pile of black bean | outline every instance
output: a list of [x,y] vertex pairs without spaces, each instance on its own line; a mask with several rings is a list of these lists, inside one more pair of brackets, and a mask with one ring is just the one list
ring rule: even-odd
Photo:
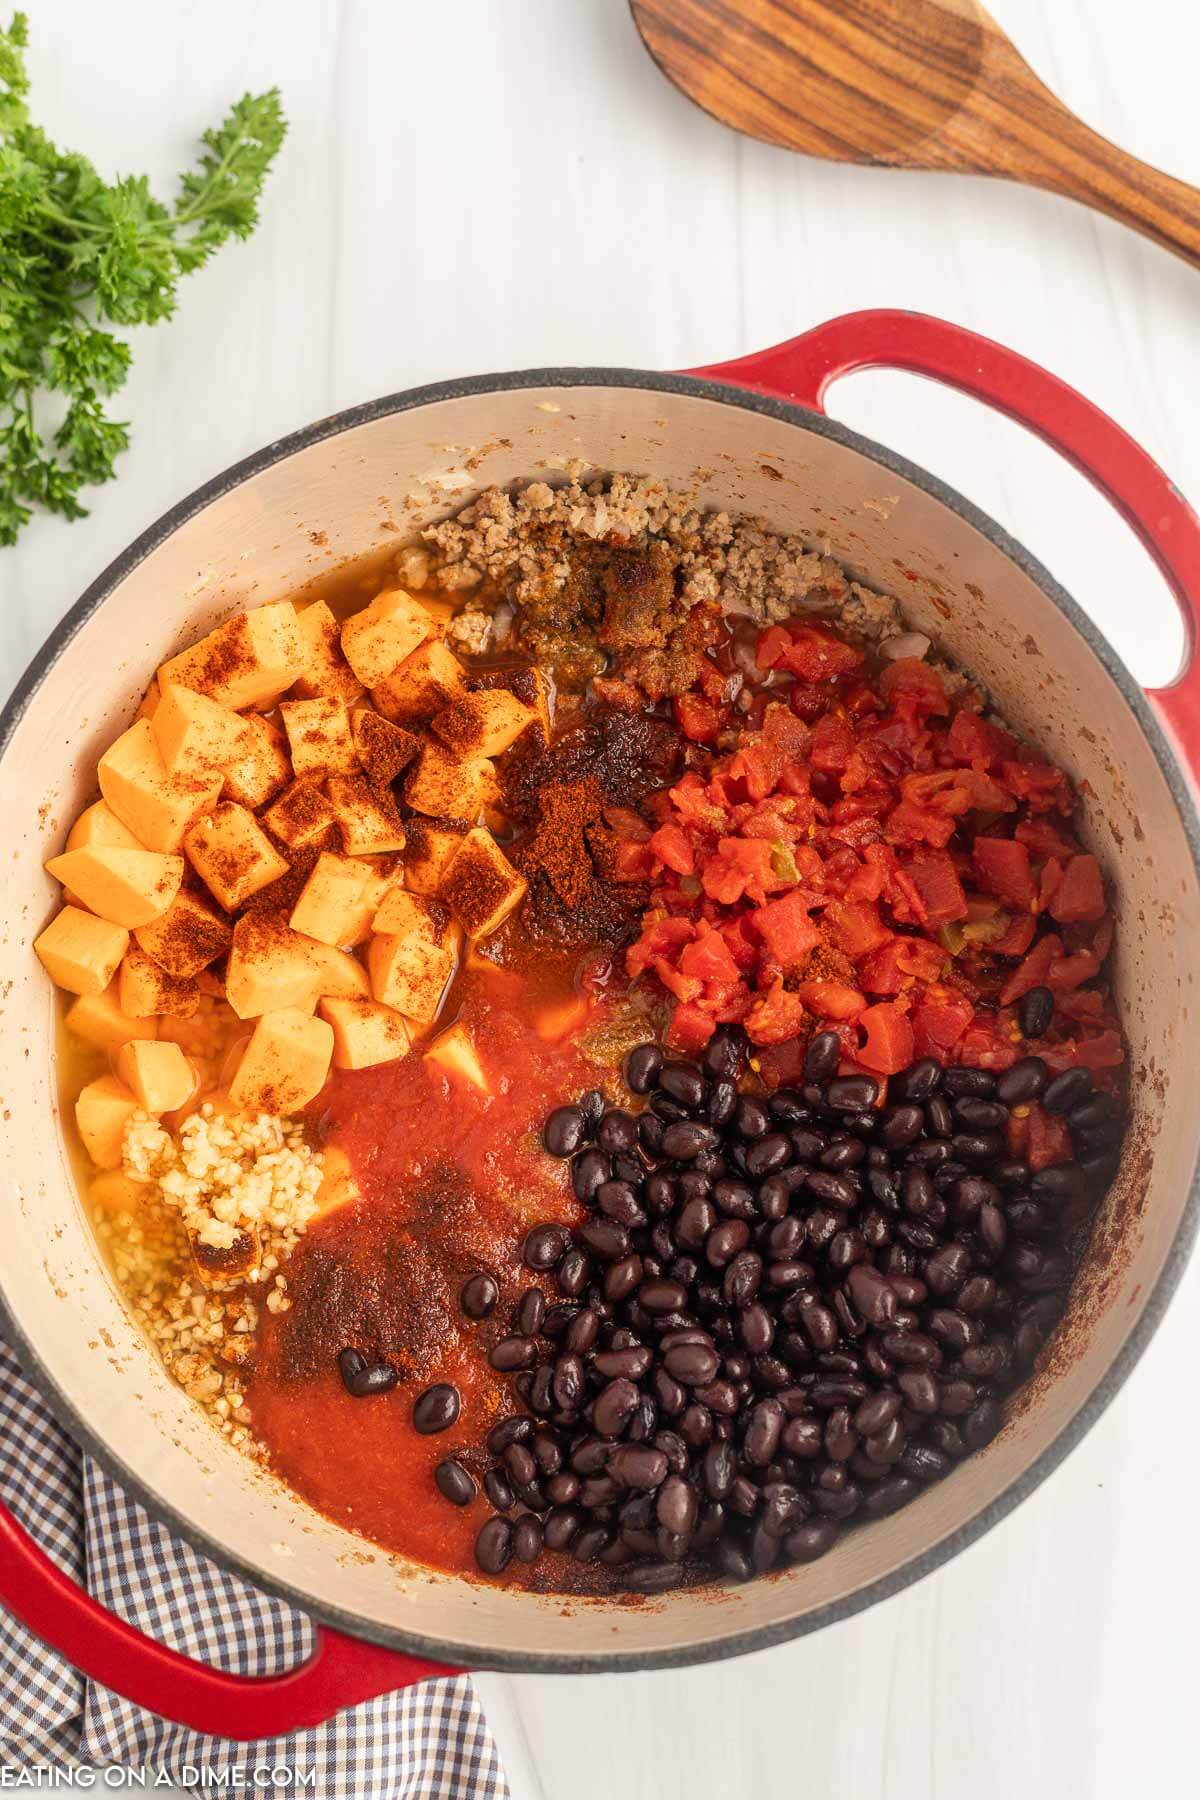
[[[665,1591],[714,1567],[736,1579],[825,1554],[848,1523],[882,1517],[912,1500],[1000,1430],[1003,1398],[1023,1379],[1064,1308],[1073,1267],[1072,1244],[1114,1171],[1122,1128],[1119,1108],[1080,1067],[1056,1076],[1031,1055],[1001,1074],[922,1059],[890,1081],[884,1107],[870,1075],[838,1076],[839,1039],[827,1031],[809,1042],[803,1086],[760,1095],[743,1090],[746,1044],[732,1027],[713,1038],[701,1062],[668,1059],[653,1043],[634,1049],[624,1065],[628,1087],[648,1100],[640,1113],[609,1106],[599,1090],[553,1112],[543,1128],[547,1151],[570,1162],[573,1189],[589,1213],[577,1230],[546,1223],[528,1233],[522,1259],[536,1276],[490,1356],[495,1369],[511,1372],[523,1408],[489,1432],[485,1491],[496,1512],[478,1534],[476,1560],[490,1574],[546,1548],[621,1568],[620,1584],[640,1591]],[[1034,1172],[1008,1154],[1008,1114],[1035,1098],[1070,1122],[1075,1159]],[[478,1277],[464,1289],[464,1311],[480,1302]]]

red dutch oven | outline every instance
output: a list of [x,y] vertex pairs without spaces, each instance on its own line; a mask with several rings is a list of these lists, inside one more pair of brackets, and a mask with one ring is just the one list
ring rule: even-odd
[[[311,1726],[353,1702],[463,1667],[572,1673],[686,1664],[770,1645],[856,1612],[937,1567],[1001,1518],[1052,1471],[1110,1400],[1145,1346],[1179,1277],[1195,1227],[1200,1127],[1187,1032],[1200,938],[1200,838],[1193,788],[1200,748],[1200,671],[1190,665],[1200,591],[1200,523],[1163,472],[1115,423],[1051,375],[990,341],[929,317],[880,310],[842,317],[766,352],[688,374],[574,368],[477,377],[401,393],[333,417],[268,447],[178,504],[96,580],[36,658],[0,718],[0,807],[15,857],[5,865],[10,931],[0,950],[9,1068],[5,1105],[21,1121],[0,1186],[0,1324],[60,1420],[151,1512],[223,1565],[322,1621],[313,1658],[285,1676],[248,1680],[201,1666],[139,1635],[64,1577],[8,1513],[0,1513],[0,1601],[85,1673],[160,1714],[225,1738],[257,1738]],[[476,1584],[390,1558],[313,1512],[219,1437],[163,1371],[128,1316],[98,1256],[76,1194],[57,1105],[53,998],[29,947],[56,900],[41,865],[90,791],[98,752],[128,720],[155,664],[234,606],[277,598],[368,546],[406,539],[480,489],[577,460],[599,469],[650,471],[702,500],[820,540],[865,583],[900,595],[907,618],[988,686],[999,709],[1069,771],[1086,795],[1084,831],[1116,884],[1118,916],[1115,980],[1131,1052],[1133,1121],[1120,1175],[1105,1203],[1047,1366],[1021,1397],[996,1440],[901,1512],[848,1534],[826,1559],[729,1590],[681,1592],[632,1608]],[[954,386],[1028,426],[1079,467],[1124,515],[1166,576],[1188,623],[1188,666],[1174,685],[1147,696],[1053,577],[999,527],[936,478],[824,416],[822,400],[833,379],[869,365],[908,370]]]

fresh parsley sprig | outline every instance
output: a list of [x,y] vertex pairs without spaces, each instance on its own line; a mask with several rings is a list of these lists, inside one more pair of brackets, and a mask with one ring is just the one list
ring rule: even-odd
[[83,155],[60,151],[28,117],[27,18],[18,12],[0,36],[0,545],[12,545],[38,505],[72,519],[85,515],[79,492],[114,476],[116,458],[128,445],[129,427],[108,415],[105,402],[123,385],[130,365],[130,347],[103,325],[155,324],[173,314],[179,277],[199,268],[230,236],[246,239],[258,225],[261,188],[287,131],[277,90],[240,99],[218,129],[205,132],[198,166],[181,177],[179,197],[171,209],[155,198],[145,177],[124,177],[109,185]]

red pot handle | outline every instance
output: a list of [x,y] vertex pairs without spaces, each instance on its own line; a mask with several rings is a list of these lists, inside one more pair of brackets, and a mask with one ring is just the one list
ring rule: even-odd
[[321,1627],[309,1660],[280,1676],[245,1677],[211,1668],[162,1645],[108,1611],[57,1568],[6,1508],[0,1507],[0,1604],[85,1674],[150,1711],[204,1734],[226,1739],[252,1740],[283,1735],[322,1723],[339,1710],[430,1678],[452,1676],[463,1671],[385,1649]]
[[1066,457],[1111,501],[1149,551],[1172,589],[1183,616],[1188,643],[1180,672],[1170,685],[1149,693],[1194,780],[1200,781],[1200,661],[1195,654],[1200,626],[1200,520],[1163,470],[1115,421],[1061,380],[1015,352],[966,329],[931,316],[897,310],[867,310],[838,317],[780,345],[735,360],[688,372],[822,410],[825,391],[837,378],[865,367],[889,367],[927,376],[976,397],[1030,429]]

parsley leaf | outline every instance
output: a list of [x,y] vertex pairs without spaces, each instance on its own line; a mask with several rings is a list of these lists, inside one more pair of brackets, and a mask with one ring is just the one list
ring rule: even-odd
[[277,90],[238,100],[218,129],[204,132],[198,166],[183,175],[173,208],[154,197],[144,176],[129,176],[107,184],[85,156],[59,150],[28,117],[27,18],[18,12],[0,36],[0,545],[12,545],[38,505],[72,519],[85,515],[79,491],[113,477],[116,458],[129,444],[128,425],[109,416],[104,402],[124,384],[130,364],[129,346],[105,327],[160,323],[174,311],[178,278],[202,266],[230,237],[246,239],[258,225],[260,192],[287,130]]

